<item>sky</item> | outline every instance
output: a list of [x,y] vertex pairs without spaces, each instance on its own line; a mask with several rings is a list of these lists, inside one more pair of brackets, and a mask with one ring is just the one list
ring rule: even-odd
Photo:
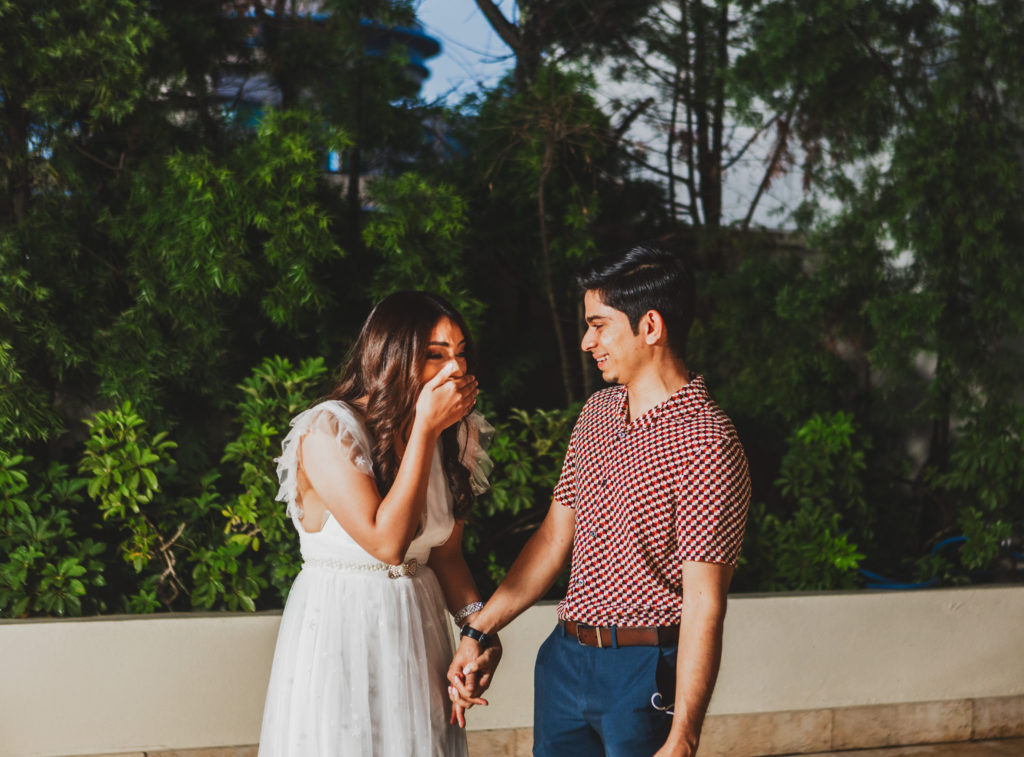
[[[426,62],[432,74],[424,83],[420,95],[429,102],[439,98],[454,106],[466,95],[485,87],[493,87],[513,63],[511,51],[493,30],[473,0],[419,0],[415,7],[426,32],[441,41],[442,53]],[[789,215],[803,197],[798,170],[776,179],[761,201],[753,217],[753,224],[767,228],[790,227]],[[742,219],[761,179],[764,168],[757,156],[735,165],[727,176],[723,196],[723,203],[726,222]],[[617,91],[619,87],[598,73],[595,97],[601,104],[622,93]],[[512,20],[516,11],[515,0],[494,0],[504,14]],[[642,138],[644,125],[636,124],[633,132]],[[764,153],[765,145],[757,154]]]
[[[442,48],[440,55],[427,61],[431,74],[424,84],[420,95],[430,102],[439,97],[453,104],[482,85],[493,86],[512,64],[511,51],[493,30],[473,0],[420,0],[416,7],[418,17],[427,32],[441,42]],[[511,0],[500,0],[497,4],[507,16],[512,16],[516,4]]]

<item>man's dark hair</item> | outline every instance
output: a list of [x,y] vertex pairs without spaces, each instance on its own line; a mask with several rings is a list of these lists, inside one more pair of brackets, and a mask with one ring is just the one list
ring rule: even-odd
[[630,248],[595,259],[577,274],[577,282],[584,290],[598,292],[603,303],[626,314],[635,335],[638,331],[640,319],[650,310],[658,311],[665,324],[669,346],[676,358],[685,359],[688,335],[694,319],[695,286],[692,272],[682,259],[653,244],[641,243]]

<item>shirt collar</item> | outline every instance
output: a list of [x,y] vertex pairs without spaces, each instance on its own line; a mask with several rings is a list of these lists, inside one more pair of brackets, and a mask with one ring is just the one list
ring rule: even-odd
[[672,407],[679,416],[686,416],[707,404],[710,400],[703,376],[698,374],[691,374],[689,382],[678,390],[662,404],[666,407]]
[[690,374],[690,381],[664,400],[630,423],[626,424],[627,410],[627,391],[625,386],[619,386],[620,393],[618,415],[624,427],[643,428],[650,426],[657,422],[664,413],[669,412],[680,417],[684,417],[707,403],[709,398],[703,376],[696,374]]

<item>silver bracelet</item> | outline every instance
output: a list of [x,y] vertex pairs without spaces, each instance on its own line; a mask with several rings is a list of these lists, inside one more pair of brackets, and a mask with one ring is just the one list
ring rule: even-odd
[[481,601],[476,601],[468,604],[453,614],[453,618],[456,625],[462,626],[466,621],[469,616],[481,610],[484,606]]

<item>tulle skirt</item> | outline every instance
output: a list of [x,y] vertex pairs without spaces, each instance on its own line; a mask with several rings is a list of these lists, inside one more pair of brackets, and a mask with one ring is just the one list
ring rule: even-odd
[[465,736],[459,728],[448,724],[449,707],[445,677],[454,647],[440,587],[434,573],[423,565],[415,576],[391,579],[384,574],[305,565],[294,582],[281,621],[264,711],[259,750],[259,757],[333,757],[340,755],[375,757],[465,757]]

